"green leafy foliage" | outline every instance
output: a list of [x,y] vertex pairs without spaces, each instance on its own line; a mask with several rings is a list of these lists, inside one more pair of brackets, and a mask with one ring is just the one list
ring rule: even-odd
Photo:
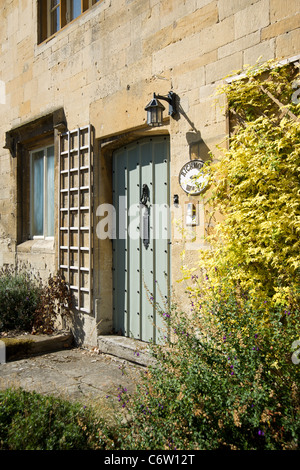
[[262,332],[258,329],[256,320],[265,312],[265,300],[261,299],[260,309],[254,310],[251,296],[232,290],[227,284],[220,281],[216,289],[208,279],[193,279],[198,287],[198,302],[190,313],[173,311],[167,321],[167,327],[172,333],[172,339],[162,346],[155,346],[154,351],[158,363],[145,374],[137,393],[131,397],[127,406],[132,419],[127,433],[122,433],[123,448],[141,449],[262,450],[296,449],[299,445],[300,414],[299,385],[299,370],[292,360],[291,342],[297,337],[293,325],[295,321],[299,323],[300,311],[286,312],[278,308],[272,312],[272,329]]
[[1,307],[0,314],[0,331],[6,330],[17,329],[28,331],[32,329],[34,313],[39,303],[41,292],[41,283],[39,277],[32,275],[30,271],[26,268],[22,268],[18,270],[10,266],[3,266],[0,271],[0,303]]
[[[226,276],[257,293],[261,290],[278,303],[285,304],[290,296],[299,290],[300,254],[300,179],[300,122],[299,115],[300,105],[292,99],[294,89],[293,85],[300,74],[291,65],[281,66],[272,63],[268,63],[258,69],[252,68],[246,72],[246,79],[238,80],[222,88],[221,92],[227,95],[231,120],[233,124],[229,147],[220,161],[211,167],[211,197],[210,202],[214,210],[224,216],[210,240],[214,249],[210,254],[202,252],[202,266],[211,273],[215,266]],[[228,266],[231,272],[228,277]]]
[[78,403],[73,403],[50,396],[44,396],[34,392],[27,392],[21,389],[10,389],[0,392],[0,449],[5,450],[80,450],[103,449],[106,445],[101,436],[103,423],[101,419],[94,414],[91,409]]
[[39,275],[34,273],[30,266],[25,265],[20,267],[8,266],[2,267],[0,271],[0,331],[15,330],[29,331],[35,334],[43,333],[50,334],[55,330],[56,322],[59,316],[71,319],[72,299],[68,285],[59,273],[54,276],[50,275],[46,284],[44,283]]

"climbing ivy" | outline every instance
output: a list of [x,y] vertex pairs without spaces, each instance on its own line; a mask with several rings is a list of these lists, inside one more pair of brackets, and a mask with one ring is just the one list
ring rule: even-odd
[[230,135],[228,145],[221,159],[209,168],[211,184],[210,204],[217,220],[217,213],[222,216],[213,233],[208,239],[213,249],[209,251],[201,252],[201,265],[212,278],[215,271],[247,290],[257,294],[259,300],[259,292],[266,294],[275,302],[282,305],[299,294],[300,240],[300,186],[299,182],[300,164],[300,106],[298,96],[300,87],[299,69],[291,64],[282,65],[271,61],[258,67],[252,67],[246,70],[238,80],[233,80],[220,88],[219,93],[225,93],[227,98],[230,127]]

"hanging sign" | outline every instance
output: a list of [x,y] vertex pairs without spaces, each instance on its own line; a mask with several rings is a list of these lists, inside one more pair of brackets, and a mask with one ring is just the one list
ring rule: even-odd
[[208,179],[208,175],[202,173],[202,169],[205,163],[201,160],[191,160],[185,164],[181,169],[179,175],[179,183],[183,190],[187,193],[193,195],[197,195],[201,193],[207,185]]

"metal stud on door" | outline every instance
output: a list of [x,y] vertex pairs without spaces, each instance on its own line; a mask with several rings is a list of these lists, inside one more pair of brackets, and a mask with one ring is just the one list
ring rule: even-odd
[[157,342],[163,326],[163,322],[156,308],[156,302],[162,306],[168,300],[170,284],[169,274],[170,270],[169,195],[169,140],[166,136],[142,140],[131,144],[116,151],[113,157],[113,201],[117,216],[116,231],[116,237],[113,242],[114,326],[115,330],[125,335],[146,341],[153,341]]

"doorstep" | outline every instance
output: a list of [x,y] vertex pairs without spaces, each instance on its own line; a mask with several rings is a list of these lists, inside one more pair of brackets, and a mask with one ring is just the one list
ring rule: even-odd
[[148,343],[138,340],[131,338],[115,335],[103,335],[98,337],[98,347],[100,352],[106,354],[112,355],[125,360],[144,366],[155,365],[155,359],[151,355]]
[[5,361],[12,361],[31,356],[39,355],[64,349],[70,349],[73,345],[73,335],[69,332],[59,332],[52,335],[39,335],[25,334],[14,337],[0,337],[1,341],[5,343]]

